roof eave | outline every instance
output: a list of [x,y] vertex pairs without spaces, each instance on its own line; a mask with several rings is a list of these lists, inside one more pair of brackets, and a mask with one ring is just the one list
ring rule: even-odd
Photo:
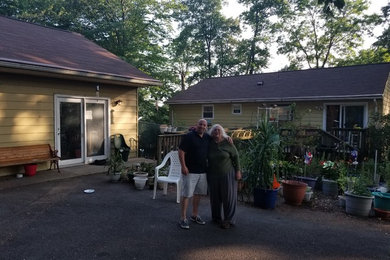
[[64,68],[53,66],[49,66],[41,64],[36,64],[3,60],[0,60],[0,72],[18,73],[27,74],[27,75],[44,76],[67,79],[94,82],[105,83],[109,84],[122,85],[139,87],[156,86],[162,86],[162,82],[152,79],[132,77],[126,77],[118,75],[102,73],[90,71],[85,71],[73,70],[69,68]]
[[280,102],[303,101],[319,101],[342,100],[348,100],[371,99],[382,99],[384,94],[365,94],[363,95],[354,95],[332,96],[320,96],[300,97],[268,98],[264,98],[232,99],[205,100],[193,100],[167,101],[166,103],[170,105],[183,104],[204,104],[211,103],[215,104],[220,103],[242,103],[265,102]]

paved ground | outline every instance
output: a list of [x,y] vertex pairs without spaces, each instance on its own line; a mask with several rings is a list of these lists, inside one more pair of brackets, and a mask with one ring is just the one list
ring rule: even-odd
[[[281,204],[274,210],[264,210],[241,204],[238,208],[238,223],[234,229],[224,230],[210,223],[203,226],[192,224],[190,230],[182,230],[178,227],[179,205],[175,203],[175,195],[173,191],[163,197],[159,190],[157,199],[152,201],[152,191],[147,189],[140,191],[128,183],[110,183],[107,176],[101,173],[94,173],[90,175],[40,182],[14,187],[4,187],[4,181],[0,181],[0,259],[235,259],[390,259],[390,223],[381,221],[369,221],[359,218],[349,217],[344,214],[337,215]],[[201,211],[206,220],[210,220],[208,199],[204,198],[201,203]],[[85,194],[84,190],[91,188],[95,189],[95,193]]]

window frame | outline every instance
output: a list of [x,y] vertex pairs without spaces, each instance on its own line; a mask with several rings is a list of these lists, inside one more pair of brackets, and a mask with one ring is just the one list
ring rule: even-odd
[[[232,104],[231,107],[231,111],[233,115],[241,115],[242,113],[242,104]],[[238,106],[239,108],[239,112],[237,113],[235,113],[235,106]]]
[[[206,104],[208,105],[202,105],[202,114],[201,118],[208,119],[214,119],[214,105]],[[212,116],[210,117],[206,117],[205,114],[205,107],[211,107],[212,111],[211,110]],[[209,112],[208,112],[206,113],[211,113]]]

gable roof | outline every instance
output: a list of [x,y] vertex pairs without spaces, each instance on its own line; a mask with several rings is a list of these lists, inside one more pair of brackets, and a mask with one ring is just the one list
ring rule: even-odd
[[0,16],[0,71],[49,76],[101,82],[109,82],[115,84],[139,86],[146,85],[161,85],[161,83],[124,61],[118,57],[77,33],[51,28]]
[[385,63],[381,64],[376,64],[306,70],[277,72],[227,77],[205,79],[184,91],[180,92],[166,102],[169,104],[208,103],[256,102],[259,102],[323,100],[339,100],[373,98],[381,99],[389,76],[390,68],[390,63]]

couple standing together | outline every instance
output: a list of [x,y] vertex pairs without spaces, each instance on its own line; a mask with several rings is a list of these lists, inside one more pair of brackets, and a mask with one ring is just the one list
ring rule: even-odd
[[238,154],[237,150],[233,144],[231,138],[227,136],[223,128],[219,124],[213,125],[208,134],[207,132],[207,121],[201,118],[197,124],[195,129],[184,136],[179,146],[179,157],[181,165],[182,177],[182,189],[181,212],[180,227],[184,229],[189,229],[189,224],[187,218],[187,210],[190,198],[192,198],[192,213],[189,219],[194,222],[203,225],[206,223],[199,215],[198,210],[201,196],[207,194],[207,186],[209,190],[212,218],[213,222],[226,229],[235,224],[235,214],[237,202],[237,180],[241,179],[241,174]]

